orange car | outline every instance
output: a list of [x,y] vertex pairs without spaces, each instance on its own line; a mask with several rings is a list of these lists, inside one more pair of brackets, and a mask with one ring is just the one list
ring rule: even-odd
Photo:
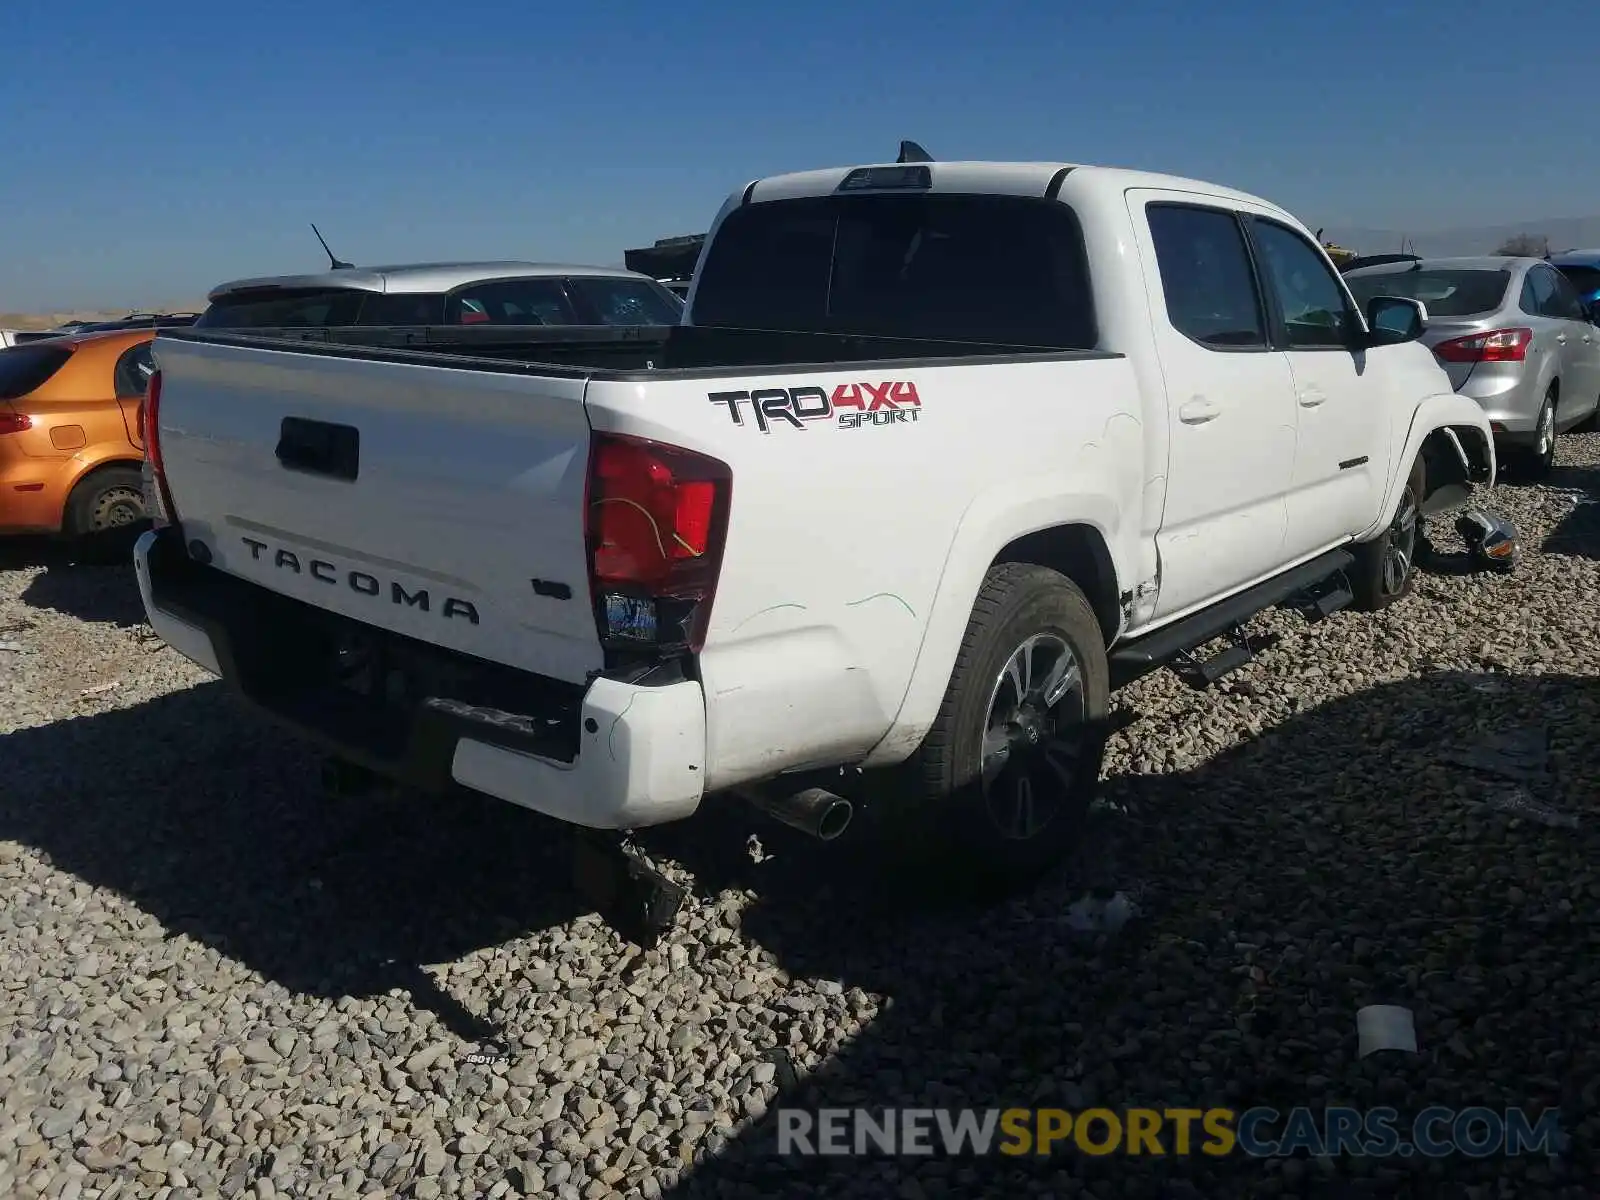
[[0,350],[0,534],[33,533],[98,534],[145,519],[140,470],[143,454],[139,409],[153,366],[154,328],[54,338]]

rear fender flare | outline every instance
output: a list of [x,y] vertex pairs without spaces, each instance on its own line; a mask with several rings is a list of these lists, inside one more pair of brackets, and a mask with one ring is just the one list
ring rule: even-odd
[[861,767],[885,767],[902,761],[917,749],[937,717],[984,578],[998,555],[1011,543],[1031,533],[1065,525],[1084,525],[1097,532],[1106,547],[1119,596],[1132,575],[1130,552],[1119,543],[1119,512],[1139,510],[1118,504],[1111,489],[1062,492],[1059,480],[1026,480],[983,494],[966,510],[952,540],[912,671],[899,709],[887,732],[860,763]]

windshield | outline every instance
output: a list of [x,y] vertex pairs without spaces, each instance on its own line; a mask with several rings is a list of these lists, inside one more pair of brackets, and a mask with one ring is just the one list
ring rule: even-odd
[[1424,267],[1418,270],[1357,272],[1345,276],[1347,284],[1358,303],[1364,308],[1376,296],[1387,296],[1412,299],[1422,302],[1431,316],[1460,317],[1492,311],[1500,307],[1510,282],[1510,273],[1502,269],[1433,269]]
[[690,318],[696,325],[977,341],[1056,348],[1092,348],[1098,340],[1082,236],[1073,210],[1061,203],[1020,197],[891,193],[824,196],[750,204],[730,212],[714,235],[703,264]]

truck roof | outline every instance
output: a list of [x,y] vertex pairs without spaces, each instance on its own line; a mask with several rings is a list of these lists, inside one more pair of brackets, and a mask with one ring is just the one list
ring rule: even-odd
[[238,291],[278,288],[285,289],[343,288],[397,294],[441,292],[485,280],[576,275],[607,278],[648,278],[623,268],[570,264],[511,261],[481,261],[407,264],[338,269],[309,274],[246,278],[229,281],[214,287],[208,295],[209,302]]
[[749,185],[744,194],[746,203],[832,194],[849,173],[859,170],[893,170],[911,165],[928,168],[932,192],[1033,196],[1045,194],[1058,174],[1073,185],[1118,190],[1141,188],[1181,191],[1197,191],[1282,212],[1281,207],[1257,196],[1198,180],[1178,176],[1120,168],[1061,162],[938,161],[913,164],[875,163],[798,172],[762,178]]

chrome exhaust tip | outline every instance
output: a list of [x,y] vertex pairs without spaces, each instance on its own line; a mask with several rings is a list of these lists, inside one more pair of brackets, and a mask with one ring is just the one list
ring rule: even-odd
[[779,822],[822,841],[832,841],[843,834],[853,818],[853,806],[850,801],[823,788],[814,787],[795,792],[772,792],[749,789],[741,791],[741,796],[756,809]]

